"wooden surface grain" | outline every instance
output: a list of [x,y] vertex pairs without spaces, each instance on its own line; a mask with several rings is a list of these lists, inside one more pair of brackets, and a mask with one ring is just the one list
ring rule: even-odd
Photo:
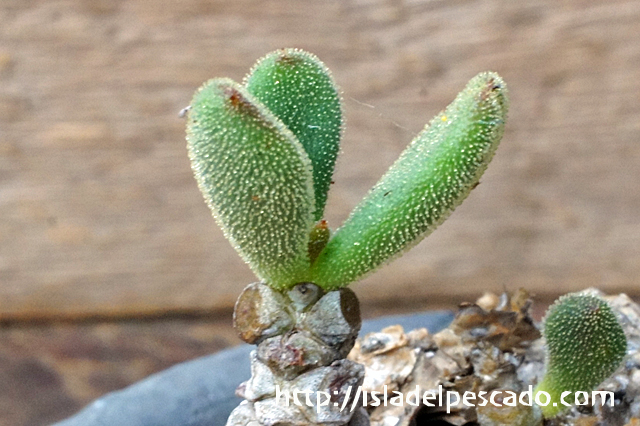
[[228,318],[217,318],[181,319],[165,319],[150,321],[95,322],[79,324],[65,323],[4,327],[0,329],[0,426],[45,426],[72,415],[96,398],[124,387],[151,374],[183,361],[210,354],[230,345],[239,343]]
[[496,70],[507,80],[511,95],[511,112],[504,140],[479,187],[438,231],[402,258],[353,287],[364,301],[443,303],[474,298],[485,290],[524,287],[546,297],[591,286],[640,295],[640,190],[640,2],[583,0],[558,1],[475,1],[413,0],[286,1],[2,0],[0,10],[0,319],[107,317],[228,309],[242,288],[255,279],[218,230],[192,178],[184,141],[184,121],[177,116],[203,81],[220,75],[240,80],[257,58],[278,47],[295,46],[316,53],[330,68],[343,91],[347,128],[327,211],[330,226],[335,228],[429,119],[452,100],[470,77],[484,70]]

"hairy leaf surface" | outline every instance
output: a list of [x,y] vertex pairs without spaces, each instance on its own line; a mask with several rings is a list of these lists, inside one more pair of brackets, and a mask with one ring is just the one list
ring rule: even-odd
[[262,103],[294,133],[305,149],[312,163],[315,198],[314,220],[321,220],[339,148],[342,125],[341,101],[338,90],[328,69],[316,56],[298,49],[283,49],[271,53],[257,62],[245,81],[247,90]]
[[437,115],[415,139],[351,214],[342,227],[337,231],[312,266],[312,280],[327,290],[347,285],[410,248],[431,232],[462,202],[477,183],[492,157],[502,136],[508,107],[506,86],[502,79],[495,73],[482,73],[471,80],[466,87],[446,110]]
[[562,392],[571,392],[563,399],[572,404],[575,400],[573,393],[591,391],[614,372],[622,362],[627,350],[627,340],[623,329],[610,305],[596,294],[582,293],[572,293],[560,297],[548,310],[544,320],[543,334],[546,340],[546,371],[543,379],[533,392],[548,392],[552,403],[540,407],[544,416],[549,418],[568,408],[562,402]]
[[308,240],[313,224],[314,199],[311,163],[301,144],[285,125],[240,85],[228,79],[214,79],[204,84],[195,94],[188,117],[187,134],[188,147],[194,173],[205,199],[226,236],[255,273],[273,287],[284,288],[306,279],[309,269]]

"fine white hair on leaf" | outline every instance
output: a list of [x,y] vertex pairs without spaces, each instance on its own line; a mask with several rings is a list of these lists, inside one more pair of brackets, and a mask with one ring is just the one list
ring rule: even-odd
[[311,163],[304,149],[293,133],[263,105],[238,84],[228,79],[214,79],[204,84],[195,95],[188,113],[187,138],[189,154],[196,179],[207,203],[225,235],[258,277],[277,288],[286,288],[306,279],[309,271],[308,238],[313,225],[314,197]]
[[387,172],[354,210],[342,227],[338,229],[312,266],[312,280],[326,289],[342,287],[362,277],[411,248],[436,228],[466,197],[476,185],[491,159],[502,137],[508,108],[507,88],[504,82],[496,73],[486,72],[473,78],[447,109],[436,116],[414,140]]

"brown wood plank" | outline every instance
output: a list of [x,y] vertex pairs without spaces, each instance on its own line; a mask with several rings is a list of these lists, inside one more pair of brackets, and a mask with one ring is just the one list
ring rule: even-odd
[[225,347],[240,343],[230,325],[230,318],[197,321],[174,319],[160,321],[74,324],[44,324],[36,326],[0,328],[0,424],[18,426],[44,426],[72,415],[94,399],[108,392],[122,388],[153,373],[180,362],[209,354]]
[[512,1],[494,0],[473,2],[362,0],[314,2],[223,0],[206,1],[4,0],[0,7],[0,318],[131,316],[230,308],[238,292],[254,278],[216,228],[191,176],[184,141],[184,122],[176,116],[202,82],[217,75],[240,79],[257,58],[276,47],[298,46],[316,53],[332,70],[344,93],[347,128],[327,212],[330,225],[336,227],[430,117],[443,108],[475,73],[490,69],[501,73],[510,86],[512,102],[510,120],[503,144],[479,187],[442,228],[409,254],[354,287],[363,300],[380,301],[392,295],[395,300],[439,301],[473,299],[485,289],[527,287],[531,292],[549,296],[590,286],[640,295],[640,190],[640,126],[640,3],[633,0]]

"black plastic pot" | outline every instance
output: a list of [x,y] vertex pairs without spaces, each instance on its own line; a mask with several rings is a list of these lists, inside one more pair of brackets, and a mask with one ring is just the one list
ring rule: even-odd
[[[120,391],[111,393],[95,401],[73,416],[54,425],[60,426],[224,426],[230,411],[242,401],[234,395],[235,388],[250,377],[249,354],[255,347],[248,345],[242,345],[191,361],[180,364],[151,376]],[[426,327],[432,334],[447,326],[453,320],[453,314],[448,311],[436,311],[409,315],[384,317],[363,322],[360,335],[379,330],[389,325],[400,324],[408,331],[415,328]]]

